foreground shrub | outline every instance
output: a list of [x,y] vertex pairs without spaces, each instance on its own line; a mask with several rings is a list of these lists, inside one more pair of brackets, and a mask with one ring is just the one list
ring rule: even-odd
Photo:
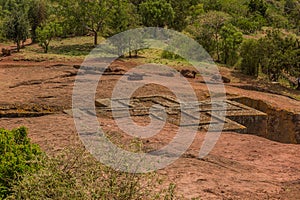
[[28,173],[21,181],[17,181],[13,188],[13,192],[8,199],[30,199],[34,200],[43,199],[115,199],[125,200],[138,199],[174,199],[174,185],[170,185],[170,187],[164,190],[158,189],[159,184],[161,183],[156,174],[152,173],[148,174],[134,174],[119,172],[105,166],[96,161],[92,156],[83,149],[77,149],[79,148],[65,151],[60,155],[54,158],[48,158],[45,162],[45,167],[35,173]]
[[25,174],[34,172],[41,168],[42,163],[40,160],[42,153],[38,145],[32,144],[27,136],[27,131],[25,127],[20,127],[22,128],[15,129],[11,131],[3,129],[0,129],[0,199],[4,198],[11,193],[12,183],[17,179],[21,180]]

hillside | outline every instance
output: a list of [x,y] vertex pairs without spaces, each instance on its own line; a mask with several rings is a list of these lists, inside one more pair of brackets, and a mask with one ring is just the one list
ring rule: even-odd
[[[0,199],[165,199],[300,199],[300,91],[296,81],[300,76],[300,0],[294,0],[55,0],[0,0],[0,137],[0,150],[4,153],[0,157]],[[38,150],[37,155],[32,154],[31,141]],[[28,127],[28,136],[25,128],[15,129],[22,126]],[[22,142],[26,138],[26,149]]]

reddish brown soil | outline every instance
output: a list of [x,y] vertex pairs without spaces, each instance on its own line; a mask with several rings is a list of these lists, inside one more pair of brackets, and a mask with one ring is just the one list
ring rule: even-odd
[[[199,131],[194,142],[187,152],[174,163],[164,169],[157,171],[166,179],[165,184],[175,182],[177,186],[177,193],[187,200],[196,197],[203,199],[300,199],[300,145],[292,144],[282,144],[252,135],[233,133],[223,133],[212,152],[203,159],[198,159],[197,156],[205,134]],[[0,105],[19,104],[31,104],[52,106],[58,108],[56,114],[29,118],[0,118],[0,127],[11,129],[23,125],[29,128],[29,136],[45,150],[50,154],[68,146],[80,144],[72,117],[63,113],[63,109],[72,107],[72,90],[76,71],[71,65],[81,63],[67,63],[45,62],[36,63],[28,62],[14,62],[11,56],[0,60]],[[266,101],[280,108],[292,110],[300,112],[299,102],[290,98],[278,95],[241,89],[235,86],[246,84],[245,80],[249,80],[246,76],[243,80],[236,77],[234,83],[226,85],[226,91],[230,96],[239,95],[245,96]],[[149,148],[157,148],[166,144],[172,137],[177,127],[168,123],[158,136],[150,139],[145,145]],[[101,79],[96,98],[110,97],[111,91],[120,76],[106,76]],[[206,98],[208,93],[206,86],[197,79],[190,80],[200,100]],[[147,86],[147,90],[140,90],[138,95],[164,93],[169,93],[164,88]],[[104,118],[99,119],[104,130],[119,131],[112,120]],[[134,66],[134,62],[126,63],[120,61],[114,64],[126,68]],[[234,79],[228,70],[223,69],[222,73]]]

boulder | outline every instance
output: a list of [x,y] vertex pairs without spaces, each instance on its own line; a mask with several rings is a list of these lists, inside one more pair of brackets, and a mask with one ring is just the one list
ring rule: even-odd
[[181,75],[187,78],[195,78],[195,77],[197,73],[196,71],[188,69],[183,69],[181,70],[180,71]]
[[5,56],[10,56],[11,54],[11,50],[7,48],[2,48],[2,55]]
[[127,79],[132,81],[143,80],[143,78],[145,75],[146,74],[142,74],[132,73],[134,74],[130,74]]
[[232,81],[230,79],[224,76],[218,75],[214,75],[211,77],[211,81],[220,82],[226,83],[230,83]]
[[224,76],[220,77],[222,78],[223,83],[230,83],[232,81],[230,79]]

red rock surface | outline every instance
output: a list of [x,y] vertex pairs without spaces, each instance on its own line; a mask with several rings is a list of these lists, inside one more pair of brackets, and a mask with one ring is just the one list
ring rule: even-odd
[[[300,145],[292,144],[284,144],[272,141],[252,135],[233,133],[223,133],[212,152],[206,157],[202,159],[197,158],[205,133],[198,132],[193,144],[183,156],[175,162],[167,167],[157,172],[165,178],[165,183],[174,182],[177,186],[177,194],[187,199],[198,197],[202,199],[300,199]],[[59,63],[42,62],[41,63],[15,62],[8,58],[4,58],[0,63],[0,105],[17,103],[22,104],[39,104],[55,106],[60,110],[56,114],[39,117],[27,118],[0,118],[0,127],[11,129],[23,125],[29,128],[29,136],[45,150],[50,154],[68,146],[80,144],[72,117],[61,112],[65,108],[71,108],[71,98],[74,80],[73,74],[77,71],[71,66],[75,63],[60,63],[65,65],[55,65]],[[263,100],[283,109],[300,111],[299,102],[283,96],[255,91],[246,90],[235,87],[236,82],[226,86],[226,92],[231,95],[240,95]],[[171,139],[176,128],[174,125],[168,125],[157,137],[150,139],[146,146],[163,146]],[[109,97],[118,77],[114,76],[106,76],[101,79],[101,84],[98,88],[97,98]],[[200,100],[207,97],[207,87],[197,79],[192,79],[191,82]],[[169,93],[163,88],[147,86],[147,90],[136,92],[141,95],[155,93]],[[104,130],[119,131],[110,119],[100,118]],[[125,63],[116,63],[125,67]],[[240,81],[239,85],[246,84]]]

